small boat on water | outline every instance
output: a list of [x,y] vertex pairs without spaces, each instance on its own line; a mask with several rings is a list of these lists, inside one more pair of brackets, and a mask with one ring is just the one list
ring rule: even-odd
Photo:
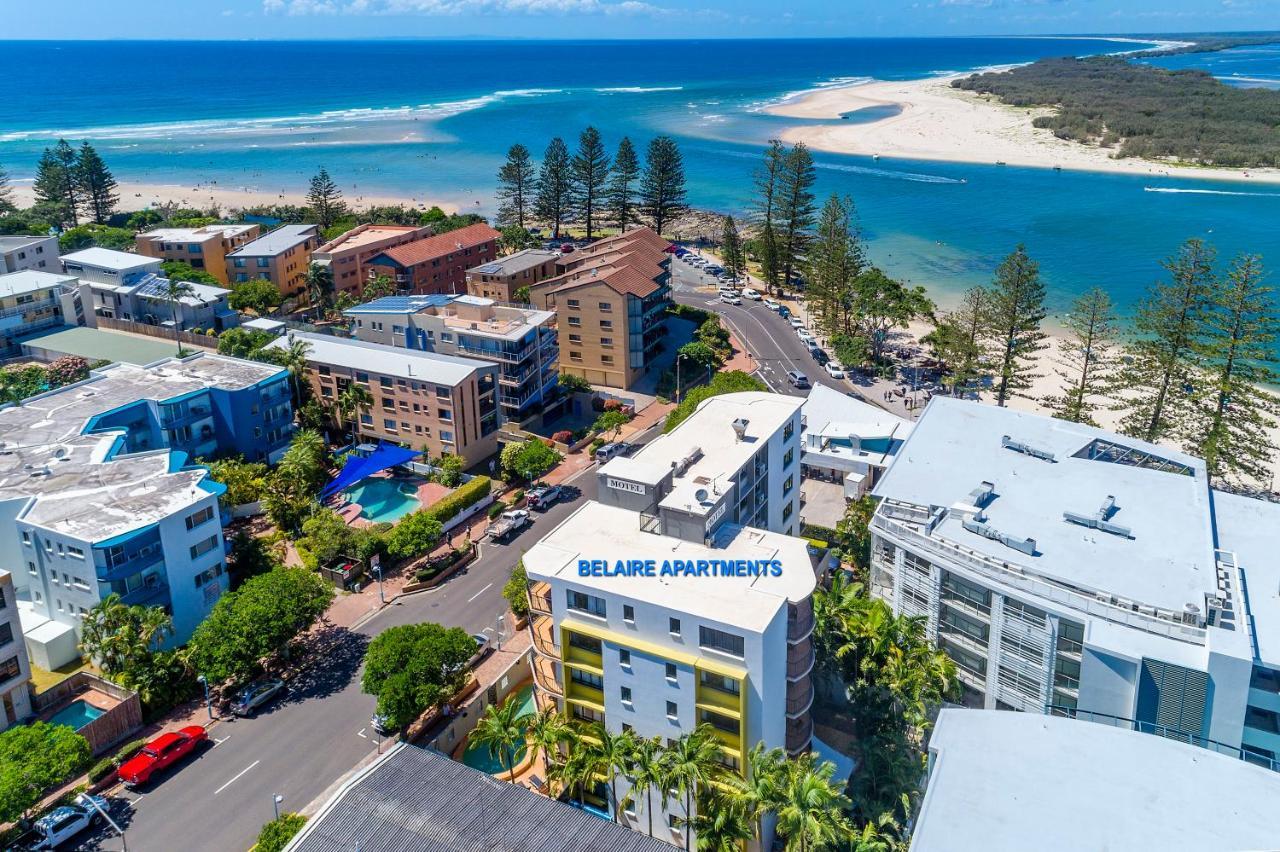
[[1000,166],[1004,166],[1007,165],[1005,161],[996,161],[996,165]]
[[880,155],[877,153],[878,154],[873,154],[873,160],[879,161],[878,160],[880,159]]

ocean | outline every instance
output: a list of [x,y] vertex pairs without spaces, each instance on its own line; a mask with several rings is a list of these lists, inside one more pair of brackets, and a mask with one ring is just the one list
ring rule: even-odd
[[[494,175],[509,144],[523,142],[538,156],[551,136],[562,135],[572,148],[582,127],[594,123],[611,151],[625,134],[641,149],[658,132],[674,135],[685,155],[691,204],[737,214],[750,202],[751,178],[766,140],[802,120],[769,116],[759,108],[801,91],[869,79],[909,79],[1055,56],[1118,52],[1136,46],[1110,40],[1041,38],[922,38],[908,39],[637,41],[92,42],[0,42],[0,74],[8,92],[0,108],[0,161],[16,180],[30,179],[40,151],[59,137],[93,142],[121,181],[185,186],[214,181],[221,187],[298,192],[322,164],[353,201],[364,193],[438,200],[483,213],[493,212]],[[1021,242],[1040,263],[1049,286],[1051,309],[1060,313],[1081,290],[1101,284],[1127,309],[1160,274],[1159,262],[1188,237],[1207,238],[1225,258],[1245,250],[1280,259],[1280,187],[967,164],[890,160],[817,153],[818,194],[847,193],[856,203],[873,260],[894,275],[925,285],[944,305],[969,286],[987,281],[999,260]],[[1246,48],[1158,60],[1169,67],[1210,67],[1225,76],[1280,80],[1280,49]]]

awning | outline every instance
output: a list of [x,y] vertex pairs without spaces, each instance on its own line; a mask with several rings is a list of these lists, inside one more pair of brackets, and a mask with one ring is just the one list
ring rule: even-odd
[[381,443],[367,456],[348,455],[341,472],[322,490],[321,499],[328,498],[337,492],[349,487],[378,472],[410,461],[422,455],[422,452],[387,443]]

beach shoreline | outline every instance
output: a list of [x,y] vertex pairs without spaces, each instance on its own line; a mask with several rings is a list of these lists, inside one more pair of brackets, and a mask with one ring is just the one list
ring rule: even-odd
[[[971,72],[904,81],[876,81],[812,90],[763,109],[771,115],[816,121],[833,120],[840,123],[795,125],[782,132],[781,139],[788,144],[803,143],[812,149],[848,155],[915,160],[971,163],[1137,175],[1153,178],[1216,180],[1259,185],[1280,184],[1280,169],[1233,169],[1175,165],[1133,158],[1113,159],[1107,149],[1056,138],[1050,130],[1032,127],[1032,120],[1051,111],[1007,106],[994,97],[952,88],[951,81],[966,76]],[[866,108],[899,107],[897,114],[866,122],[841,121],[842,116]]]
[[[282,205],[307,206],[306,192],[282,188],[275,190],[257,187],[230,187],[214,183],[168,184],[122,181],[117,188],[120,210],[133,211],[173,204],[179,207],[203,210],[215,207],[222,213],[257,207]],[[373,194],[344,197],[349,209],[358,210],[376,206],[404,206],[424,210],[437,206],[449,213],[458,213],[458,205],[453,202],[422,197]],[[13,201],[20,207],[29,207],[35,203],[32,183],[21,182],[13,184]]]

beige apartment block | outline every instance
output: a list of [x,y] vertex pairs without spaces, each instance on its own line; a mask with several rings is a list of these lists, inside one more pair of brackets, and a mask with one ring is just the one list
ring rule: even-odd
[[296,298],[305,295],[305,282],[312,252],[319,246],[319,225],[302,224],[283,226],[242,246],[226,256],[226,269],[232,284],[265,278],[275,284],[286,298]]
[[523,287],[529,287],[558,274],[557,261],[562,257],[559,251],[535,249],[526,249],[465,271],[468,295],[493,299],[497,301],[513,303],[521,301],[516,297],[516,291]]
[[196,228],[160,228],[138,235],[135,242],[136,251],[141,255],[166,261],[186,262],[195,269],[205,271],[224,284],[229,283],[226,255],[259,237],[260,228],[259,224],[243,223],[230,225],[215,224]]
[[461,455],[472,465],[497,452],[497,432],[501,419],[496,400],[498,363],[418,351],[320,334],[298,333],[277,339],[271,346],[286,349],[292,339],[308,344],[308,377],[314,392],[326,405],[335,405],[349,384],[356,383],[368,390],[374,402],[355,416],[356,440],[370,442],[384,440],[423,451],[430,456]]
[[364,264],[384,250],[416,241],[431,236],[432,228],[424,226],[409,226],[363,224],[318,247],[312,255],[312,262],[328,265],[333,273],[335,292],[346,292],[357,296],[361,294],[366,277]]
[[559,262],[562,274],[533,286],[530,299],[540,309],[556,311],[560,340],[560,372],[580,376],[591,384],[628,390],[648,372],[658,356],[666,329],[666,311],[670,304],[668,243],[647,227],[596,242],[584,250],[567,256]]

